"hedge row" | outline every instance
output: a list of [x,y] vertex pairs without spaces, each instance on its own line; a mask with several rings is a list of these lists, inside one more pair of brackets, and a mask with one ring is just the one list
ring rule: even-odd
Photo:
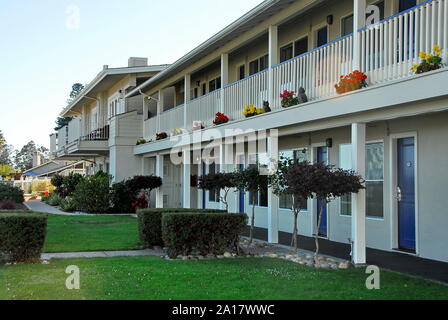
[[[145,209],[138,212],[138,220],[140,243],[145,248],[150,248],[156,246],[164,246],[162,234],[162,215],[168,213],[193,213],[198,212],[198,209]],[[200,212],[205,213],[225,213],[221,210],[199,210]]]
[[13,201],[16,203],[23,203],[24,201],[24,192],[19,188],[13,186],[6,183],[0,183],[0,201]]
[[243,214],[215,213],[168,213],[163,215],[162,220],[163,241],[168,248],[168,254],[172,259],[181,254],[186,255],[191,254],[193,250],[197,250],[201,255],[215,254],[213,255],[220,255],[224,253],[226,249],[238,250],[239,239],[247,224],[247,216]]
[[28,213],[0,213],[0,263],[2,259],[7,262],[22,262],[33,261],[39,259],[43,248],[46,234],[47,224],[47,216],[42,214]]

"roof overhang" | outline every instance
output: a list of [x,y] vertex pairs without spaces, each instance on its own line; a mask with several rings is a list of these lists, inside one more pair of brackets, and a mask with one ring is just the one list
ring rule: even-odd
[[127,94],[127,97],[131,97],[139,94],[140,90],[145,90],[150,86],[158,83],[178,73],[186,67],[198,61],[239,36],[250,30],[255,26],[266,20],[273,15],[281,11],[290,5],[295,0],[266,0],[206,41],[191,51],[171,65],[163,71],[158,74]]
[[149,73],[153,72],[157,73],[166,69],[170,65],[153,65],[155,66],[137,67],[113,68],[108,68],[101,71],[82,91],[60,114],[61,117],[72,116],[76,115],[80,113],[80,107],[90,101],[91,103],[93,97],[97,94],[105,90],[128,75],[132,74]]

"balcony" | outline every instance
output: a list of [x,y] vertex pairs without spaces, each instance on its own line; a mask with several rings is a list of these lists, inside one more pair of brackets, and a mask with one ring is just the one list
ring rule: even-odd
[[359,64],[360,68],[368,77],[368,88],[386,86],[417,77],[411,69],[413,65],[421,62],[419,51],[430,52],[436,44],[443,48],[445,68],[447,63],[448,39],[448,0],[432,0],[413,8],[357,31],[356,36],[359,40],[358,54],[360,61],[355,64],[354,43],[355,34],[351,34],[333,41],[327,44],[239,81],[232,83],[199,98],[190,101],[178,108],[171,110],[149,119],[145,123],[145,138],[150,141],[157,132],[169,132],[181,127],[191,132],[193,121],[202,121],[205,127],[211,127],[216,112],[224,112],[233,122],[245,120],[242,110],[245,105],[253,104],[261,109],[264,101],[269,101],[273,113],[282,110],[280,95],[284,90],[298,91],[302,86],[305,90],[309,102],[301,107],[338,96],[334,87],[340,77],[354,71],[355,65]]

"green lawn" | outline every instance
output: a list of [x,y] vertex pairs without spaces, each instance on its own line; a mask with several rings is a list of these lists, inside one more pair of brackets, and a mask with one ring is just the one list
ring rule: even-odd
[[[448,287],[427,281],[385,271],[381,275],[381,291],[370,291],[365,288],[366,276],[363,269],[341,270],[335,271],[319,270],[276,259],[236,259],[201,261],[170,261],[149,257],[130,258],[51,260],[51,265],[24,265],[0,266],[0,299],[159,299],[222,299],[226,300],[259,299],[289,300],[302,299],[448,299]],[[72,291],[65,289],[65,268],[70,265],[77,265],[81,271],[81,291]]]
[[48,215],[48,222],[47,235],[44,250],[45,253],[60,252],[70,252],[128,250],[139,249],[138,230],[137,219],[130,217],[106,216],[60,216]]

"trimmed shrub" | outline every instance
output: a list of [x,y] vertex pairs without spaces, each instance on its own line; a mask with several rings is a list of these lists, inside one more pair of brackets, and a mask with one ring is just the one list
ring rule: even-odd
[[0,186],[0,201],[5,201],[10,200],[8,201],[13,201],[16,203],[23,203],[24,201],[24,193],[21,189],[8,184],[1,183]]
[[168,249],[168,254],[172,259],[180,255],[190,255],[195,249],[202,255],[214,254],[215,255],[220,255],[224,253],[226,249],[238,250],[240,236],[247,224],[247,216],[243,214],[213,213],[165,213],[162,217],[162,226],[163,240]]
[[46,234],[47,222],[47,216],[42,214],[30,213],[0,213],[0,260],[3,260],[7,262],[26,262],[38,260],[43,248]]
[[77,208],[74,200],[70,198],[64,198],[66,199],[62,199],[59,206],[62,211],[67,212],[75,212]]
[[148,175],[150,176],[136,176],[131,179],[130,179],[125,182],[128,187],[131,191],[135,193],[140,191],[143,190],[153,190],[161,187],[162,185],[162,179],[159,177],[152,175]]
[[16,204],[15,202],[10,200],[8,200],[0,202],[0,210],[15,210],[16,208]]
[[58,194],[54,193],[53,193],[47,198],[46,199],[46,203],[51,206],[59,206],[61,203],[62,199]]
[[143,248],[150,248],[156,246],[164,246],[164,243],[162,235],[162,218],[163,214],[168,213],[225,213],[221,210],[210,210],[188,209],[145,209],[138,211],[138,219],[139,233],[140,243]]
[[82,179],[80,183],[77,186],[73,196],[73,199],[77,209],[84,212],[89,213],[108,213],[110,206],[109,177],[109,176],[101,172],[92,176]]

